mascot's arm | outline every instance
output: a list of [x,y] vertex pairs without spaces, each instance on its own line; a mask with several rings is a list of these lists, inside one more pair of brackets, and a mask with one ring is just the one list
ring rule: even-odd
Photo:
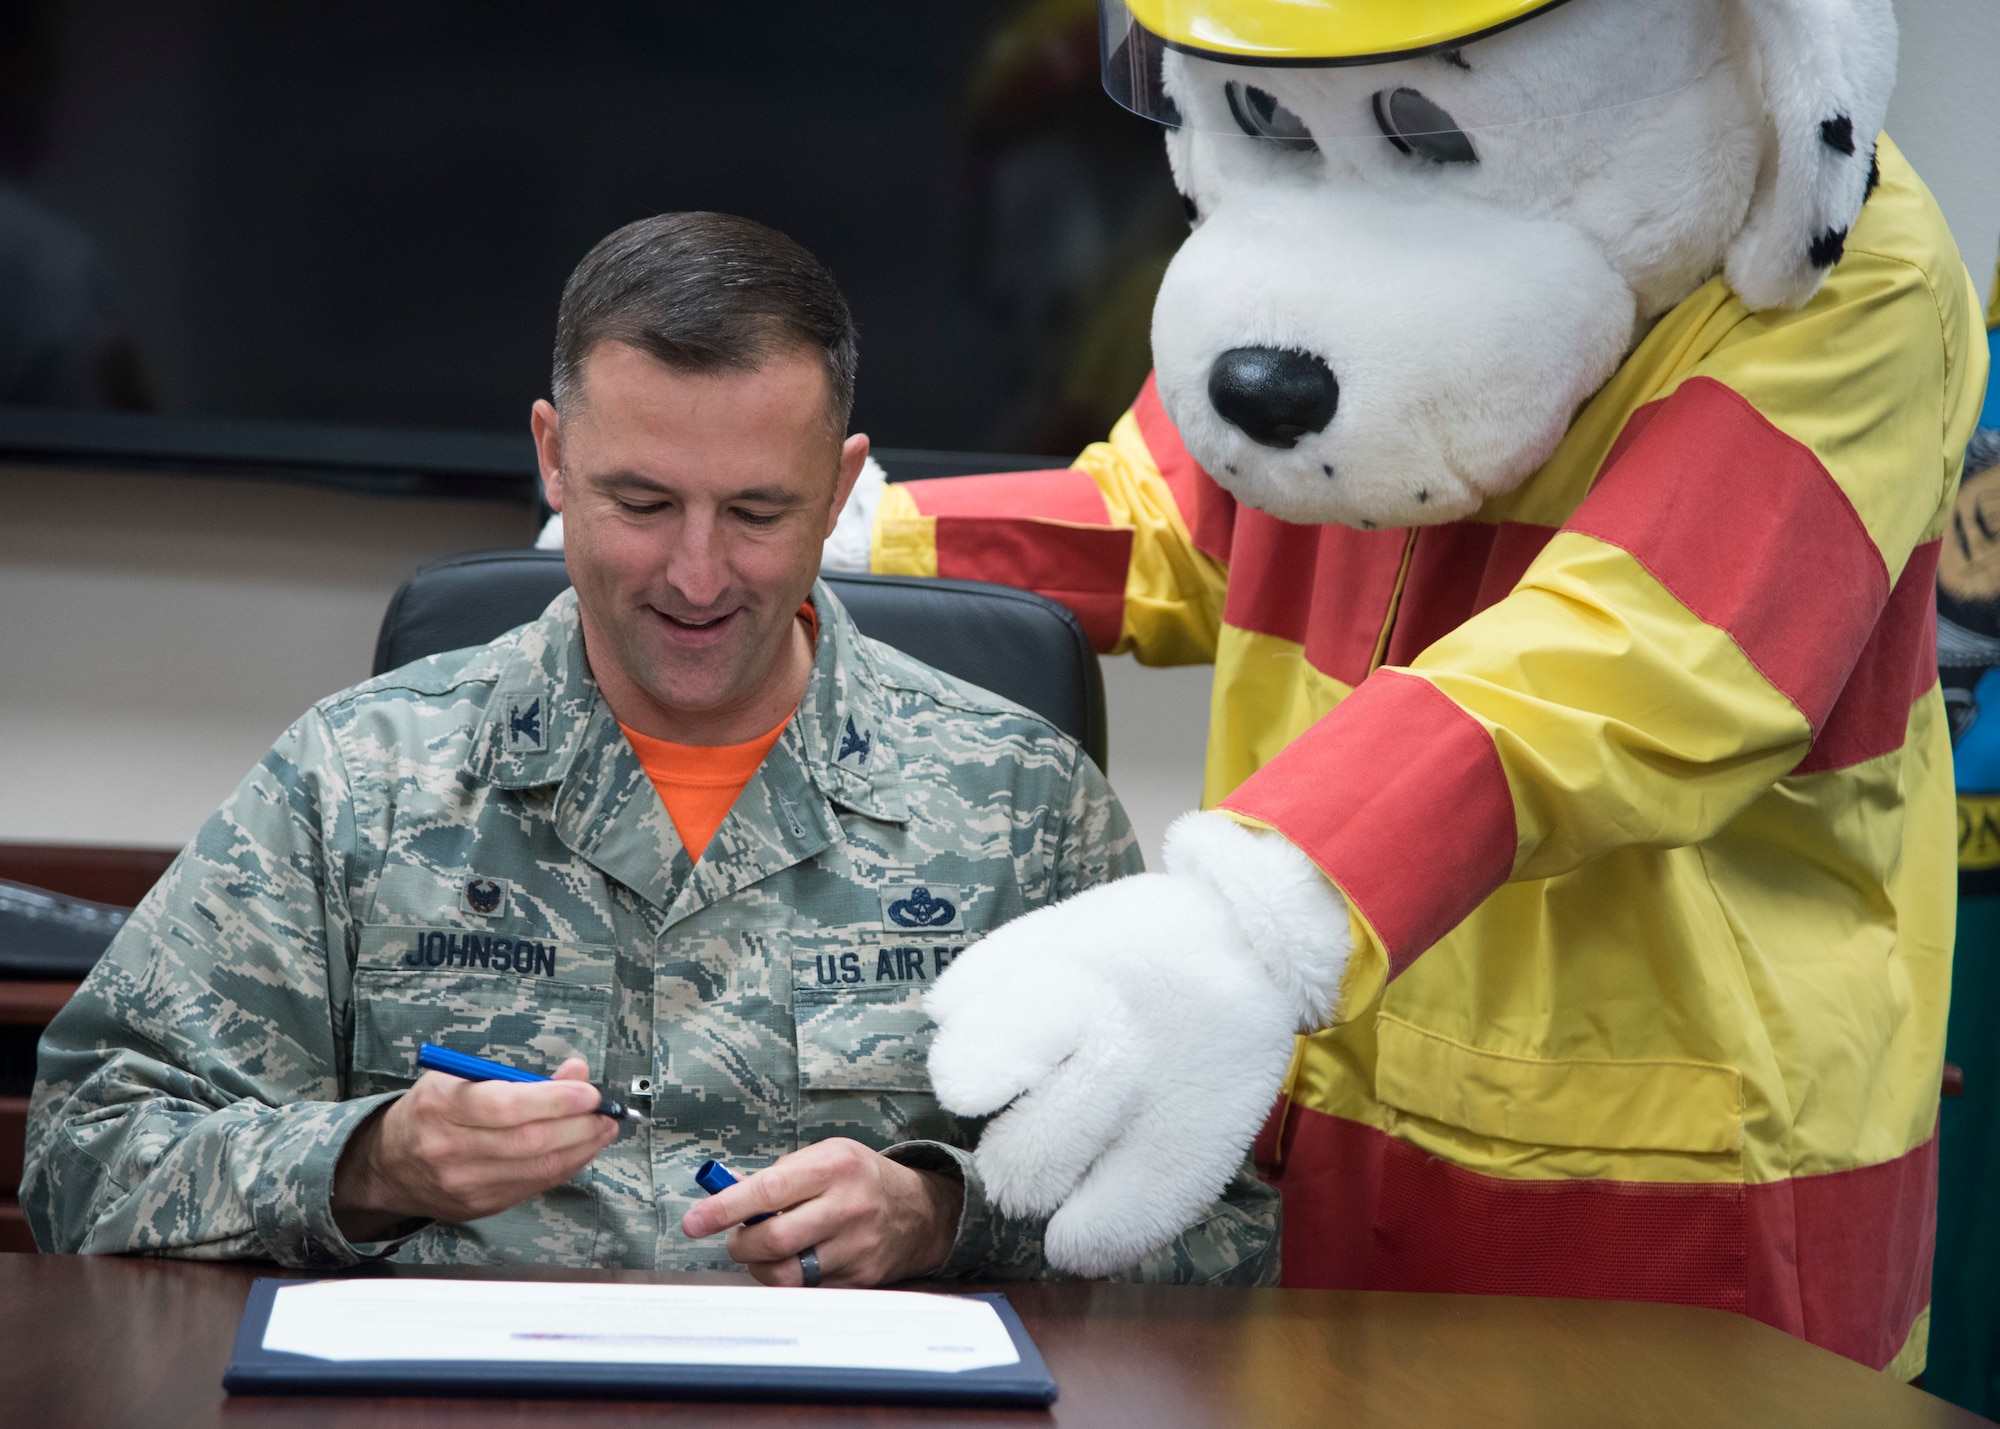
[[1108,441],[1091,445],[1068,469],[910,482],[886,488],[875,517],[870,566],[878,573],[975,579],[1032,589],[1070,607],[1101,652],[1133,654],[1148,665],[1202,663],[1214,659],[1226,576],[1220,540],[1198,542],[1190,531],[1216,525],[1219,494],[1182,451],[1149,380],[1134,407],[1117,423]]

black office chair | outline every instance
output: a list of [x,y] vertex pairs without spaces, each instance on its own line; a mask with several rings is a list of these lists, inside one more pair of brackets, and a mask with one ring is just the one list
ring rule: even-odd
[[81,979],[129,916],[130,910],[52,892],[0,878],[0,979]]
[[[1101,671],[1095,651],[1072,612],[1037,594],[976,582],[869,575],[835,575],[826,580],[864,633],[943,670],[1033,710],[1078,740],[1102,769],[1107,761],[1107,727]],[[570,583],[561,552],[523,550],[471,554],[427,563],[404,582],[390,602],[379,633],[373,669],[378,674],[434,653],[481,644],[536,617]]]

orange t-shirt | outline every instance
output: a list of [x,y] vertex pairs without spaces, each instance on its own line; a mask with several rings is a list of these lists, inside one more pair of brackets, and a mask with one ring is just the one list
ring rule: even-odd
[[[619,725],[663,803],[692,862],[698,862],[710,840],[791,719],[789,712],[772,730],[748,742],[724,746],[687,746],[651,737]],[[799,613],[815,643],[818,632],[816,614],[809,603],[801,605]]]

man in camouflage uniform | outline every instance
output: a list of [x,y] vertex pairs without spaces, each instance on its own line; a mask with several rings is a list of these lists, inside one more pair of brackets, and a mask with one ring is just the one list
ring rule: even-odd
[[[44,1250],[270,1258],[297,1267],[394,1260],[691,1269],[744,1264],[769,1283],[877,1283],[913,1274],[1020,1276],[1043,1273],[1040,1223],[1005,1220],[986,1202],[969,1152],[979,1129],[943,1113],[928,1089],[923,992],[966,944],[1014,917],[1140,867],[1123,811],[1079,746],[1033,715],[863,637],[815,573],[820,541],[866,456],[866,438],[842,438],[852,391],[853,330],[829,276],[781,235],[720,215],[673,215],[621,230],[584,260],[563,299],[554,408],[537,403],[536,426],[551,503],[567,510],[573,591],[492,645],[424,660],[321,701],[282,737],[147,898],[43,1040],[22,1200]],[[783,733],[694,860],[620,723],[687,744],[728,744],[784,720]],[[1127,1273],[1148,1278],[1269,1282],[1275,1278],[1276,1200],[1246,1171],[1205,1222]],[[463,1082],[413,1066],[425,1040],[559,1078],[535,1085]],[[651,1084],[644,1123],[625,1130],[597,1114],[592,1078],[622,1096]],[[709,1157],[758,1174],[710,1201],[691,1179]],[[824,461],[829,409],[839,473]],[[794,616],[808,590],[817,628]]]

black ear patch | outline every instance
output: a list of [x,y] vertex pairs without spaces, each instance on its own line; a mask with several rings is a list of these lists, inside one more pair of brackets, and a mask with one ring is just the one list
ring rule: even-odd
[[1853,131],[1853,124],[1850,116],[1843,114],[1821,122],[1820,133],[1823,143],[1841,154],[1851,156],[1856,152]]
[[1825,270],[1837,263],[1843,255],[1847,229],[1836,229],[1828,229],[1813,240],[1809,250],[1809,259],[1813,267]]

